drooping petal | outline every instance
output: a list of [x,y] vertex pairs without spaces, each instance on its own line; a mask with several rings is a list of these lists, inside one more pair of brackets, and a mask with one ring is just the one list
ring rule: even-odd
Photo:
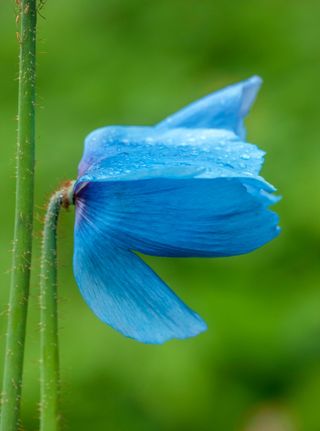
[[220,129],[184,129],[158,130],[146,127],[109,127],[95,131],[87,141],[83,158],[80,167],[81,177],[78,182],[95,181],[122,180],[132,180],[158,177],[183,178],[194,177],[209,178],[258,175],[262,165],[264,152],[260,150],[254,145],[243,142],[231,131]]
[[156,274],[137,256],[131,251],[118,247],[104,230],[91,219],[91,214],[83,208],[77,213],[75,232],[74,272],[77,283],[86,302],[96,315],[101,320],[126,336],[145,343],[162,343],[173,338],[185,338],[194,336],[206,329],[206,325],[202,319],[182,302]]
[[102,231],[108,232],[118,246],[128,248],[145,254],[163,256],[226,256],[243,254],[256,249],[274,238],[279,232],[277,215],[266,208],[274,202],[274,197],[269,193],[273,190],[264,182],[256,178],[179,179],[158,178],[134,181],[90,182],[77,192],[77,201],[84,206],[91,219],[92,223]]
[[218,128],[227,129],[233,131],[243,140],[245,136],[245,129],[243,124],[243,120],[248,113],[255,99],[262,82],[261,78],[256,75],[251,78],[213,93],[191,104],[174,114],[170,116],[157,125],[158,128]]

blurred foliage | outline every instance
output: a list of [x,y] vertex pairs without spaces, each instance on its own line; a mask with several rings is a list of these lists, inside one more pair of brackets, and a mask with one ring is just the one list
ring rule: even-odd
[[[81,298],[72,275],[72,236],[73,210],[61,215],[59,239],[60,332],[64,422],[66,430],[217,431],[319,431],[320,421],[320,266],[320,201],[317,197],[320,180],[320,80],[319,20],[320,4],[318,0],[242,0],[225,2],[221,0],[93,0],[47,1],[39,16],[36,211],[35,241],[23,403],[23,424],[27,431],[37,430],[38,376],[38,278],[39,244],[44,202],[61,181],[75,177],[85,135],[99,126],[110,124],[152,124],[187,103],[224,85],[258,74],[264,78],[265,84],[247,123],[250,141],[257,143],[268,153],[263,175],[277,187],[284,199],[277,205],[283,231],[277,240],[252,254],[228,259],[172,259],[146,258],[168,283],[208,321],[209,329],[205,334],[188,341],[174,341],[162,346],[145,346],[124,338],[96,319]],[[0,258],[0,344],[3,349],[5,329],[5,313],[8,291],[14,204],[15,121],[17,90],[17,50],[14,2],[0,2],[0,109],[1,173],[0,192],[2,196]]]

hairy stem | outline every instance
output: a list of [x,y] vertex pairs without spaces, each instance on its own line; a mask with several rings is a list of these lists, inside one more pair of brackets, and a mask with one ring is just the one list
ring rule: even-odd
[[15,431],[18,427],[21,391],[27,313],[32,245],[33,207],[34,183],[35,112],[35,84],[36,78],[35,74],[36,34],[36,0],[19,0],[18,4],[19,10],[17,17],[20,21],[20,30],[18,38],[20,44],[19,65],[18,123],[16,171],[16,201],[13,250],[13,256],[8,318],[2,398],[2,406],[0,426],[0,431]]
[[40,431],[57,431],[60,427],[59,396],[59,361],[58,338],[57,309],[57,228],[58,218],[61,206],[69,206],[72,202],[72,196],[73,182],[69,182],[60,190],[51,197],[46,214],[43,235],[41,258],[40,289],[40,305],[41,309],[40,324],[40,331],[41,335],[40,346],[41,355],[40,366]]

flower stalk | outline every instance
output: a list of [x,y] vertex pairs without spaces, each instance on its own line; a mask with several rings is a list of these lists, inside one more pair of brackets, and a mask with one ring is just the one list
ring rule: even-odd
[[16,178],[16,197],[11,285],[8,312],[8,320],[5,355],[2,397],[2,404],[0,426],[0,431],[15,431],[18,427],[21,391],[26,327],[32,246],[33,210],[34,182],[35,122],[35,91],[36,75],[35,71],[36,55],[36,21],[37,11],[36,0],[17,0],[18,9],[17,22],[20,22],[20,30],[17,35],[20,47],[19,54],[18,124],[17,137]]
[[59,357],[58,340],[57,307],[57,226],[59,214],[61,206],[67,207],[72,203],[72,199],[73,182],[68,182],[58,191],[53,194],[48,205],[45,220],[43,235],[41,258],[40,287],[40,306],[41,310],[40,319],[40,356],[40,431],[58,431],[60,427],[59,396]]

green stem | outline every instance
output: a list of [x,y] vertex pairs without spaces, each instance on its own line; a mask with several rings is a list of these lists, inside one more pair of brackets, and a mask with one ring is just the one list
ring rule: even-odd
[[15,431],[18,427],[21,391],[27,312],[29,289],[32,242],[33,210],[34,180],[35,91],[36,29],[36,0],[20,0],[19,5],[19,16],[21,29],[18,37],[20,45],[19,64],[18,128],[17,143],[17,163],[15,225],[14,234],[12,272],[8,316],[8,323],[6,343],[0,431]]
[[40,320],[41,342],[40,348],[41,352],[40,371],[41,376],[40,387],[40,431],[57,431],[60,427],[59,396],[59,361],[58,338],[57,311],[57,228],[58,218],[61,206],[69,206],[72,202],[72,198],[73,182],[66,184],[62,189],[55,193],[51,198],[47,209],[44,226],[41,259],[40,290],[40,299],[41,315]]

